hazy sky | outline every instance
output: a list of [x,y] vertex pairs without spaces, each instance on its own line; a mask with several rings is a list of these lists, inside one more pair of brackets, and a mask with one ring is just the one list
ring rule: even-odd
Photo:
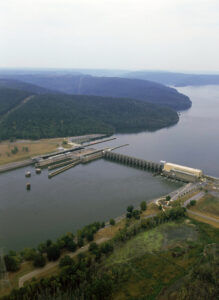
[[34,67],[83,68],[140,69],[178,70],[199,71],[203,70],[210,71],[219,71],[219,0],[0,0],[0,67]]

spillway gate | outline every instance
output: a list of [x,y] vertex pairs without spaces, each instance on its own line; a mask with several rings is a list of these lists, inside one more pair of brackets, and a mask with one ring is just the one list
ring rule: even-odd
[[154,172],[161,172],[163,168],[163,165],[160,163],[158,163],[141,159],[126,155],[117,153],[110,151],[104,151],[104,153],[103,157],[107,160],[115,161],[120,163],[138,168],[148,170]]

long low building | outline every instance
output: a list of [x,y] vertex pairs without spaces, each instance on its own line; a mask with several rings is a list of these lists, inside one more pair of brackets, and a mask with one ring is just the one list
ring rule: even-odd
[[168,176],[186,181],[191,182],[189,181],[193,182],[196,181],[203,176],[203,174],[202,170],[176,164],[170,163],[166,163],[166,161],[163,165],[163,172]]

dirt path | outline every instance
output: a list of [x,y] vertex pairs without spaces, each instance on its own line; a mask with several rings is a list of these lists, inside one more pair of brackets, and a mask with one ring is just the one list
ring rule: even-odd
[[15,111],[22,106],[32,99],[32,98],[36,96],[34,95],[30,95],[32,96],[29,96],[24,99],[16,106],[11,109],[1,116],[0,121],[1,124],[5,118],[11,113]]
[[[35,270],[19,278],[18,284],[19,288],[23,287],[24,283],[27,281],[32,279],[32,278],[42,274],[55,267],[58,266],[59,262],[59,260],[57,261],[48,263],[45,267],[38,269]],[[88,251],[89,245],[88,243],[87,245],[83,247],[78,249],[76,252],[72,253],[67,253],[64,255],[68,254],[70,257],[74,257],[83,252]],[[94,241],[98,244],[100,244],[110,239],[108,238],[101,238],[101,239]]]

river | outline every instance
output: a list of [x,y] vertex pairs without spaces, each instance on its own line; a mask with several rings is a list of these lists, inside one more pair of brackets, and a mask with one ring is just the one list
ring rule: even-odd
[[[48,239],[54,239],[67,232],[75,232],[83,226],[95,221],[106,221],[113,217],[117,217],[125,212],[127,206],[131,204],[138,206],[142,200],[150,201],[150,200],[172,191],[181,185],[159,177],[153,177],[150,172],[143,171],[103,160],[98,160],[86,165],[80,165],[49,180],[47,170],[43,171],[41,175],[35,175],[33,167],[24,168],[5,173],[0,175],[0,247],[4,247],[6,252],[10,249],[20,250],[25,247],[35,246]],[[129,143],[128,147],[116,150],[119,152],[129,154],[137,157],[155,161],[165,160],[203,169],[208,174],[219,176],[218,151],[219,141],[218,136],[219,114],[219,86],[207,86],[205,87],[187,87],[178,89],[191,98],[193,105],[190,110],[181,113],[180,120],[177,125],[154,132],[145,132],[133,134],[114,135],[117,139],[108,143],[100,145],[98,147],[119,145]],[[31,191],[26,191],[25,186],[27,181],[24,175],[26,170],[32,171],[32,177],[28,180],[32,183]]]

